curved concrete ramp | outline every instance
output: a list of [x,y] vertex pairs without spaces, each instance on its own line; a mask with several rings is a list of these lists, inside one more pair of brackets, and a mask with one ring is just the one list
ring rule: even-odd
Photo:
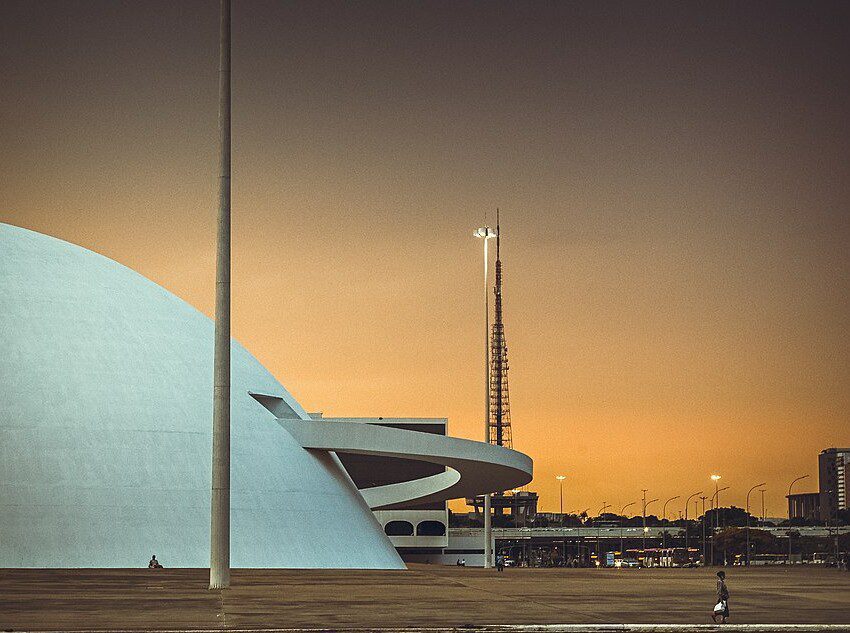
[[278,419],[278,423],[305,449],[378,456],[430,462],[446,466],[446,471],[436,475],[399,483],[362,489],[361,493],[371,509],[400,509],[410,506],[512,489],[526,484],[532,480],[533,464],[531,458],[517,451],[485,443],[433,434],[325,418],[320,420]]

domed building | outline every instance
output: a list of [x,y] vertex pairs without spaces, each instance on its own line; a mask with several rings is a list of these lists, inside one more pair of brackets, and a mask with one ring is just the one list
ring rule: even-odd
[[[0,223],[0,567],[143,567],[153,552],[169,567],[207,567],[209,561],[213,322],[173,294],[122,265],[83,248],[24,229]],[[405,566],[371,510],[453,498],[522,485],[531,479],[532,461],[523,454],[484,443],[327,419],[312,419],[289,393],[247,350],[232,340],[231,379],[231,563],[233,567],[346,568],[401,568]],[[346,470],[337,453],[388,459],[407,458],[439,465],[438,473],[406,482],[399,481],[362,490]]]

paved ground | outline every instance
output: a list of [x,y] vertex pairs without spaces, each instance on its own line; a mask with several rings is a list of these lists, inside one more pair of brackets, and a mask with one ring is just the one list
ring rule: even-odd
[[[209,592],[207,570],[0,570],[0,630],[275,628],[335,628],[460,627],[474,624],[655,623],[708,623],[714,596],[714,571],[701,569],[613,570],[577,569],[508,569],[502,574],[484,569],[413,565],[409,571],[235,570],[231,590]],[[850,573],[812,567],[778,568],[727,569],[733,623],[850,623]]]

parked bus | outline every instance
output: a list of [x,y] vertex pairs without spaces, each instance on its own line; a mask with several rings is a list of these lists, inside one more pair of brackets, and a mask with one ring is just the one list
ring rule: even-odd
[[640,560],[643,567],[691,567],[699,564],[700,550],[695,548],[670,547],[672,548],[652,548],[644,551],[638,550],[629,550],[626,557],[632,557]]

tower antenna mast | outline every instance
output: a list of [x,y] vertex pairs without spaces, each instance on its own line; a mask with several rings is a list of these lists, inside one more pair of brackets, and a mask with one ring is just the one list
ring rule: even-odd
[[490,405],[490,432],[489,439],[490,443],[508,447],[512,447],[508,378],[508,368],[507,349],[504,331],[502,303],[502,264],[500,256],[500,211],[497,207],[496,248],[495,281],[494,291],[495,299],[495,312],[491,338]]

